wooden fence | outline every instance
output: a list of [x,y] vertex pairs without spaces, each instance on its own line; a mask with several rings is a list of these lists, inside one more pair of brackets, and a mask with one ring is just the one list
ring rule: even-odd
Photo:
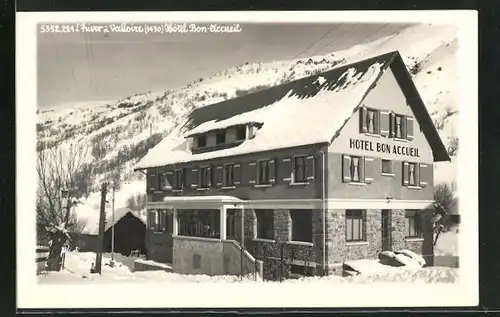
[[48,246],[44,246],[38,245],[36,248],[36,258],[37,270],[37,274],[38,274],[46,269],[46,265],[49,254],[49,248]]

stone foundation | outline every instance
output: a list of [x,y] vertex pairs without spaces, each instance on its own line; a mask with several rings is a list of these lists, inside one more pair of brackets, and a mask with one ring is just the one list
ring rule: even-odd
[[[367,241],[357,242],[346,242],[346,210],[340,209],[326,211],[326,231],[323,237],[323,210],[312,210],[312,243],[295,243],[290,241],[291,233],[291,223],[289,210],[275,210],[273,215],[274,225],[274,240],[255,239],[256,219],[254,210],[245,210],[245,248],[256,258],[264,262],[264,277],[268,279],[278,279],[282,273],[285,279],[289,274],[291,264],[308,267],[312,267],[315,275],[340,275],[342,271],[342,263],[349,260],[368,259],[377,259],[379,254],[382,250],[382,209],[370,209],[366,210],[365,232]],[[433,211],[420,211],[424,235],[421,239],[410,239],[405,237],[405,210],[392,210],[390,228],[391,250],[408,249],[416,253],[424,255],[428,264],[432,266],[432,228],[428,217]],[[323,250],[324,238],[326,242],[325,249],[326,271],[323,270]],[[281,255],[283,251],[283,269],[281,262]]]

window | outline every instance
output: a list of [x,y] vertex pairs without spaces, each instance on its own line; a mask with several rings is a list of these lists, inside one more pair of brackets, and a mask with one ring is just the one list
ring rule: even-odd
[[164,173],[159,173],[159,188],[163,190],[171,189],[172,188],[171,181],[172,183],[173,173],[171,172],[162,172]]
[[299,156],[294,158],[294,180],[293,178],[294,183],[299,183],[306,182],[307,178],[306,171],[306,156]]
[[179,190],[183,188],[184,184],[183,174],[183,170],[175,170],[174,173],[174,182],[173,189],[175,190]]
[[419,182],[418,179],[418,174],[417,170],[418,168],[418,164],[416,163],[408,163],[408,182],[409,186],[418,186]]
[[246,138],[246,126],[240,126],[236,128],[236,138],[238,141],[241,140],[245,140]]
[[291,231],[291,241],[311,242],[313,241],[312,228],[312,210],[290,210],[291,224],[292,222]]
[[270,166],[269,161],[260,161],[259,164],[258,183],[261,184],[270,184]]
[[365,133],[378,134],[380,133],[380,126],[379,122],[380,120],[379,115],[379,111],[377,110],[364,107],[362,107],[360,111],[360,118],[361,132]]
[[404,121],[404,116],[399,115],[395,115],[394,124],[394,132],[393,134],[395,138],[403,139],[406,137]]
[[220,238],[220,210],[178,210],[177,217],[178,215],[178,235],[212,238]]
[[370,133],[377,134],[378,132],[378,114],[376,110],[371,109],[367,109],[366,114],[367,117],[366,118],[367,132]]
[[226,131],[218,131],[216,134],[216,145],[224,144],[226,141]]
[[199,135],[197,138],[197,147],[205,147],[206,145],[206,135]]
[[262,239],[274,239],[274,227],[273,210],[255,210],[256,217],[257,223],[256,237]]
[[393,174],[393,165],[391,160],[388,160],[382,159],[382,174],[386,174],[391,175]]
[[350,181],[353,182],[361,182],[362,180],[362,178],[360,174],[361,172],[361,162],[362,158],[361,157],[357,157],[351,156],[350,165]]
[[165,225],[166,215],[166,211],[164,210],[151,210],[149,213],[149,228],[153,230],[155,232],[160,232],[164,231]]
[[228,164],[224,166],[224,183],[223,183],[225,187],[234,186],[234,164]]
[[412,210],[407,210],[405,216],[405,228],[406,232],[405,236],[411,238],[417,238],[422,237],[422,234],[420,220],[419,216],[418,211]]
[[296,265],[292,264],[290,266],[290,273],[295,275],[304,276],[314,276],[314,268],[309,266]]
[[365,228],[365,210],[346,210],[346,242],[366,241]]
[[199,181],[199,188],[208,188],[210,187],[211,175],[211,171],[210,167],[202,167],[200,168]]

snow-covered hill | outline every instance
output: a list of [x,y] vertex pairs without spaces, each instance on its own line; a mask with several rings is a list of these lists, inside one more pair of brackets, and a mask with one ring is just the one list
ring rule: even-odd
[[[458,146],[457,116],[458,112],[458,80],[456,55],[457,51],[457,29],[452,26],[418,25],[370,43],[357,45],[348,49],[321,56],[265,63],[246,63],[217,73],[208,78],[201,78],[183,88],[138,94],[115,101],[77,104],[69,108],[38,111],[38,151],[49,146],[88,146],[87,164],[91,167],[94,185],[84,203],[75,208],[79,216],[87,219],[87,231],[96,232],[99,204],[99,185],[101,180],[119,176],[122,187],[116,192],[115,208],[126,207],[129,197],[145,192],[144,175],[132,172],[134,164],[175,127],[193,109],[326,70],[334,67],[398,49],[403,57],[444,141],[446,146]],[[456,156],[453,156],[453,163],[438,163],[434,174],[436,182],[449,181],[456,179]]]

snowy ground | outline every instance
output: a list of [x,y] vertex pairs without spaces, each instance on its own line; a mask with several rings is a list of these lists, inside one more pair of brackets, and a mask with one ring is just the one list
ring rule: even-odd
[[434,249],[434,254],[437,256],[458,256],[458,227],[452,227],[449,231],[442,233],[439,237],[436,245]]
[[[110,262],[109,254],[103,255],[102,275],[90,274],[90,268],[95,259],[95,253],[86,253],[70,252],[66,254],[65,270],[61,272],[49,273],[39,276],[38,281],[42,284],[52,284],[111,283],[120,282],[159,283],[227,283],[242,282],[238,276],[221,276],[213,277],[205,275],[184,275],[159,271],[132,272],[126,264],[116,261],[116,266],[112,268],[106,264]],[[374,267],[383,267],[383,269],[373,269],[370,273],[344,278],[337,276],[331,276],[324,278],[316,277],[285,281],[284,284],[307,283],[313,282],[318,283],[338,284],[343,283],[359,283],[363,284],[391,282],[432,283],[452,283],[458,281],[458,269],[454,268],[440,267],[418,268],[399,268],[384,266],[374,263]],[[243,280],[247,283],[263,283],[259,281],[254,281],[250,276]],[[116,260],[124,260],[117,256]],[[134,262],[129,260],[129,265]]]

